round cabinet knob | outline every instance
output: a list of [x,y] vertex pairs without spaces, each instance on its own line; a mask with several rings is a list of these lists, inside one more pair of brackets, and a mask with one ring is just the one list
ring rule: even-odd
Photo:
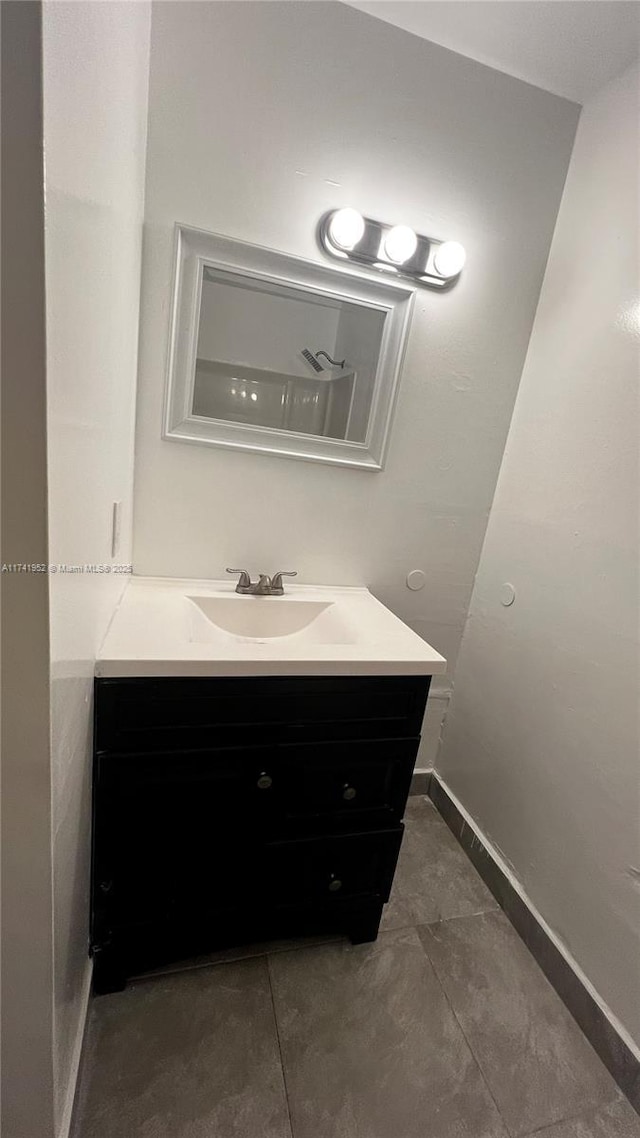
[[272,785],[272,778],[266,772],[262,772],[259,777],[257,781],[257,787],[261,789],[269,789]]
[[329,885],[329,891],[334,892],[339,891],[342,887],[342,881],[339,879],[332,875]]
[[114,883],[110,880],[100,882],[100,889],[103,893],[107,893],[111,891],[113,884]]
[[356,789],[348,784],[345,784],[342,796],[344,800],[350,801],[355,798],[357,793]]

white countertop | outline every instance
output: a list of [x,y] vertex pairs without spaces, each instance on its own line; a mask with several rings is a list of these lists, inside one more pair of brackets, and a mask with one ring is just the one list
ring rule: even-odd
[[[114,614],[96,661],[97,677],[173,676],[340,675],[428,675],[446,672],[446,660],[362,587],[293,585],[286,583],[284,597],[240,597],[231,578],[224,581],[131,577]],[[248,636],[231,633],[207,618],[208,613],[223,613],[223,623],[269,625],[295,626],[310,613],[314,614],[307,627],[286,635]],[[280,606],[268,611],[253,606]]]

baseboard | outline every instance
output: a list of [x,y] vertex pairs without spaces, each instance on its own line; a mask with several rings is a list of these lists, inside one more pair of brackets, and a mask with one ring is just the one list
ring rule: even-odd
[[73,1050],[69,1080],[67,1086],[64,1104],[58,1129],[58,1138],[69,1138],[80,1068],[92,982],[93,961],[88,957],[82,988],[81,999],[81,1011]]
[[528,898],[512,872],[438,774],[434,770],[429,781],[429,796],[501,907],[578,1024],[598,1055],[636,1111],[640,1114],[640,1052],[621,1024],[595,990],[568,950],[550,928]]

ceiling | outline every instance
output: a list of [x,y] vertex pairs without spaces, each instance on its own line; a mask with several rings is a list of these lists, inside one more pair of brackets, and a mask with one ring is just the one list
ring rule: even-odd
[[346,0],[350,5],[414,34],[525,81],[582,104],[638,58],[640,41],[640,3],[635,0]]

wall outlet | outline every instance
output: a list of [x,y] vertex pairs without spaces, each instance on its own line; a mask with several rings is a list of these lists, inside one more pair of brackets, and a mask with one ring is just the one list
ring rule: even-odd
[[112,559],[116,558],[119,553],[121,534],[122,501],[114,501],[112,508],[112,520],[111,543],[111,555]]

